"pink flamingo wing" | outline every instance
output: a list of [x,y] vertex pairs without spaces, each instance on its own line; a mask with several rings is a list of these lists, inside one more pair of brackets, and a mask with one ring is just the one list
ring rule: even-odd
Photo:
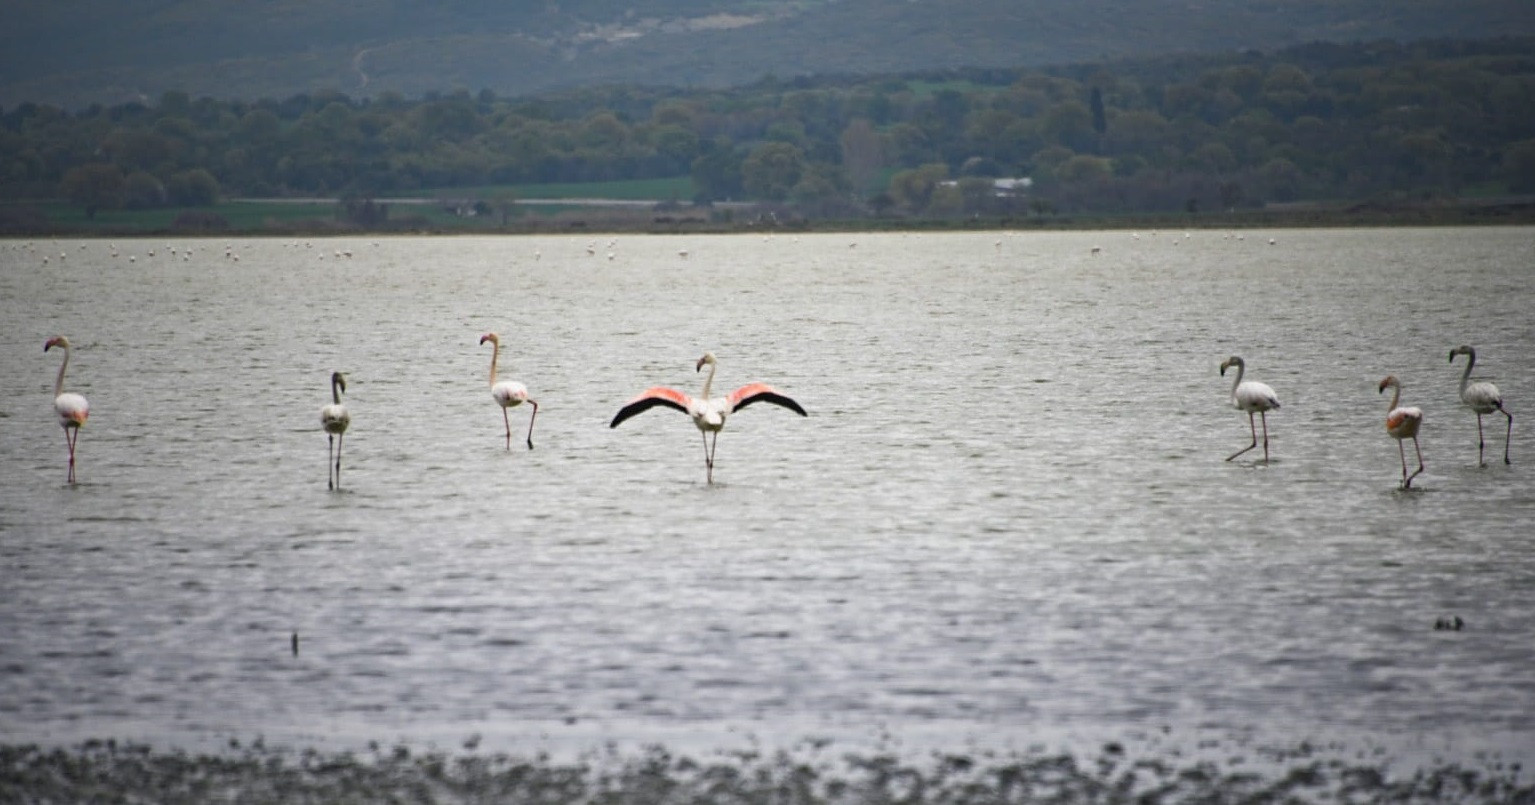
[[752,383],[737,389],[727,396],[728,411],[732,412],[758,402],[767,402],[787,408],[803,416],[809,416],[797,402],[764,383]]
[[658,406],[670,407],[689,415],[693,409],[693,400],[688,394],[666,387],[653,387],[646,390],[622,407],[611,422],[609,427],[616,427],[624,421],[649,409]]

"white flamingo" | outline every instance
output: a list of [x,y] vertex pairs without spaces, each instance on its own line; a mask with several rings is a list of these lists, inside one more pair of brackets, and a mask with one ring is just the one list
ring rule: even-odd
[[1507,416],[1504,462],[1509,465],[1509,443],[1511,436],[1512,415],[1504,407],[1501,394],[1497,387],[1489,382],[1469,383],[1469,379],[1476,360],[1476,351],[1472,346],[1461,345],[1449,352],[1449,361],[1453,364],[1454,357],[1459,354],[1465,354],[1468,358],[1467,365],[1459,384],[1459,394],[1463,403],[1477,414],[1479,445],[1479,465],[1486,464],[1483,458],[1484,444],[1482,424],[1482,416],[1497,411]]
[[322,407],[320,417],[323,430],[328,434],[328,472],[330,468],[330,454],[334,454],[333,480],[328,473],[328,489],[340,489],[341,461],[341,444],[350,423],[350,414],[341,401],[340,393],[346,389],[344,377],[341,372],[333,372],[331,376],[332,403]]
[[480,345],[488,341],[493,344],[493,353],[490,368],[490,383],[492,397],[501,408],[506,429],[506,448],[510,450],[510,427],[507,409],[518,406],[524,402],[530,403],[532,408],[526,442],[529,449],[533,449],[531,436],[538,409],[537,402],[529,398],[527,389],[523,383],[509,380],[497,382],[497,366],[500,348],[500,341],[498,335],[492,332],[481,336]]
[[89,413],[89,403],[85,397],[77,393],[63,392],[63,383],[70,356],[71,345],[66,337],[58,336],[48,340],[45,344],[45,352],[56,346],[61,347],[64,352],[64,358],[57,375],[54,392],[54,405],[59,421],[65,432],[68,449],[68,482],[73,485],[76,481],[75,468],[75,450],[79,428],[86,423]]
[[[1423,418],[1423,411],[1416,407],[1399,407],[1401,388],[1399,380],[1394,376],[1388,376],[1379,383],[1379,392],[1383,394],[1386,388],[1393,388],[1394,392],[1392,400],[1388,407],[1386,422],[1386,429],[1389,435],[1398,440],[1402,464],[1403,488],[1410,488],[1411,480],[1425,470],[1417,437]],[[1413,439],[1419,464],[1418,469],[1409,476],[1407,472],[1404,441],[1409,438]]]
[[714,354],[710,352],[701,357],[696,364],[695,371],[700,371],[705,364],[711,367],[698,399],[668,387],[653,387],[646,390],[622,407],[610,424],[613,429],[626,420],[655,406],[669,407],[687,414],[700,431],[703,438],[708,482],[712,484],[712,472],[718,432],[723,429],[727,417],[736,411],[757,402],[767,402],[787,408],[803,416],[808,415],[797,402],[764,383],[749,383],[722,397],[710,397],[717,364]]
[[1240,357],[1232,356],[1221,364],[1220,372],[1223,377],[1228,367],[1236,366],[1236,374],[1232,388],[1231,397],[1234,407],[1248,413],[1253,440],[1249,447],[1238,451],[1224,460],[1230,461],[1257,446],[1257,434],[1253,416],[1256,412],[1263,422],[1263,442],[1265,463],[1269,460],[1269,442],[1266,424],[1266,411],[1281,408],[1276,394],[1270,386],[1256,381],[1242,381],[1246,363]]

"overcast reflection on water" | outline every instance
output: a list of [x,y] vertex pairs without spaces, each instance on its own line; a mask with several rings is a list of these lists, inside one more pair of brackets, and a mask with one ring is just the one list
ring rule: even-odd
[[[181,742],[257,734],[346,745],[377,738],[590,744],[610,738],[708,743],[727,733],[787,742],[812,735],[896,736],[912,745],[1114,738],[1172,730],[1453,748],[1483,745],[1535,760],[1535,556],[1528,547],[1535,506],[1524,401],[1535,400],[1530,228],[1246,232],[894,234],[120,241],[0,242],[0,671],[0,741],[65,741],[104,735]],[[718,354],[717,393],[762,380],[798,400],[811,416],[756,405],[729,419],[709,486],[697,431],[683,416],[660,407],[610,430],[617,408],[649,385],[699,391],[698,356]],[[1476,466],[1476,417],[1456,403],[1458,343],[1477,346],[1477,376],[1497,382],[1515,415],[1511,466],[1502,465],[1502,416],[1487,420],[1491,464]],[[1251,438],[1218,365],[1235,354],[1284,401],[1269,417],[1273,461],[1221,461]],[[65,387],[89,396],[93,414],[79,438],[79,485],[66,485],[64,439],[48,404],[61,355],[41,345],[61,333],[75,344]],[[1405,492],[1377,382],[1388,373],[1403,379],[1403,403],[1423,407],[1425,473]],[[531,452],[519,444],[529,408],[512,409],[513,450],[487,385],[491,330],[502,336],[501,376],[524,382],[541,406]],[[320,411],[332,371],[347,373],[344,491],[327,493]],[[1464,630],[1435,630],[1444,616],[1462,617]]]

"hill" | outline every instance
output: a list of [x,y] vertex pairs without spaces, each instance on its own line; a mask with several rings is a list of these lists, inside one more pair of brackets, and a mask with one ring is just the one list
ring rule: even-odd
[[1089,62],[1150,54],[1276,48],[1309,41],[1413,40],[1430,37],[1481,37],[1535,33],[1528,0],[1082,0],[754,0],[653,0],[641,6],[605,0],[570,3],[487,0],[144,0],[76,0],[48,3],[5,0],[0,38],[0,106],[32,101],[70,108],[156,99],[167,90],[222,99],[280,97],[329,89],[362,98],[393,92],[408,97],[464,89],[511,97],[563,88],[609,84],[691,87],[728,87],[772,76],[888,73],[957,67],[1012,67]]

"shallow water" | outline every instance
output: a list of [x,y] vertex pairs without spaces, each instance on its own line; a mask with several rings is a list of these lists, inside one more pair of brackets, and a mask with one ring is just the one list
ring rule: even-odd
[[[1535,492],[1523,400],[1535,400],[1534,230],[1500,228],[1257,232],[754,236],[118,241],[0,242],[0,639],[0,742],[60,743],[105,736],[196,746],[238,736],[338,747],[379,739],[576,748],[612,739],[708,746],[735,735],[779,744],[822,734],[919,746],[1120,740],[1166,734],[1390,746],[1387,751],[1535,757]],[[720,357],[716,391],[765,380],[806,406],[808,420],[765,404],[738,413],[721,436],[712,487],[694,426],[662,408],[610,430],[617,407],[651,384],[698,391],[694,361],[707,349]],[[1489,465],[1477,467],[1475,415],[1457,405],[1457,343],[1478,347],[1477,375],[1498,383],[1516,416],[1512,466],[1501,464],[1502,417],[1487,419]],[[1269,418],[1273,461],[1221,460],[1251,439],[1217,366],[1234,353],[1284,401]],[[65,484],[65,443],[48,405],[60,355],[40,348],[55,333],[75,343],[66,386],[91,398],[92,417],[79,438],[79,485]],[[1403,378],[1405,404],[1422,406],[1425,471],[1406,492],[1376,383],[1389,372]],[[347,372],[352,428],[345,440],[342,493],[327,492],[319,414],[333,369]],[[512,450],[486,384],[491,329],[503,336],[502,376],[523,381],[540,405],[532,452],[521,445],[529,410],[512,409]],[[1460,632],[1433,628],[1446,615],[1464,619]]]

